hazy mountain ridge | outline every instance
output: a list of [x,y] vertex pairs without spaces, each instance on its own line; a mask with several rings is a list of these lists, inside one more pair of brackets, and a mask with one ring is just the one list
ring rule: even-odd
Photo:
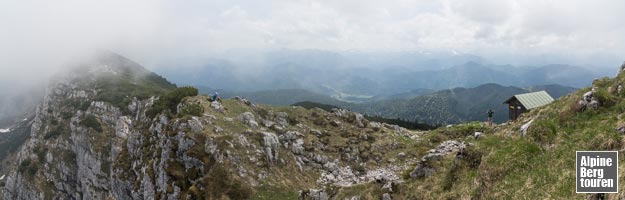
[[495,83],[506,86],[525,87],[535,85],[557,84],[575,87],[584,87],[595,78],[606,75],[602,70],[595,72],[580,67],[568,65],[524,66],[494,65],[477,56],[460,54],[439,54],[435,55],[415,52],[402,52],[385,54],[332,52],[313,50],[280,50],[257,55],[254,61],[236,62],[225,59],[206,61],[209,65],[189,67],[184,70],[171,70],[163,69],[159,71],[175,82],[184,85],[200,85],[232,91],[253,91],[300,88],[332,96],[342,93],[357,95],[376,96],[385,96],[407,92],[419,89],[432,89],[437,90],[461,87],[474,87],[488,83]]

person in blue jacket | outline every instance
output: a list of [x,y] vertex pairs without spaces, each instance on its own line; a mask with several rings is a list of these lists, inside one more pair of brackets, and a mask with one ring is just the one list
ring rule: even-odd
[[215,101],[221,102],[221,98],[219,97],[219,93],[217,92],[215,92],[213,96],[212,100]]

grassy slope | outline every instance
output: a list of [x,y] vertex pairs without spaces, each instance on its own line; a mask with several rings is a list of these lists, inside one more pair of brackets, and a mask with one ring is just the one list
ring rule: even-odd
[[[494,134],[490,134],[476,141],[472,148],[482,153],[481,164],[475,168],[461,167],[452,171],[453,156],[442,160],[440,168],[434,176],[418,180],[411,179],[401,186],[400,193],[395,196],[408,199],[417,198],[459,198],[480,197],[488,199],[509,199],[513,198],[530,199],[585,199],[586,194],[575,194],[575,150],[621,150],[625,141],[615,130],[616,125],[623,123],[621,116],[625,109],[625,102],[622,97],[608,93],[608,87],[615,85],[615,80],[606,78],[596,82],[594,86],[598,87],[598,97],[603,104],[599,110],[587,110],[579,113],[574,111],[575,102],[580,99],[582,94],[590,90],[589,88],[583,89],[571,95],[566,96],[550,105],[532,111],[517,122],[498,128]],[[519,136],[519,128],[523,123],[536,118],[525,137]],[[622,194],[609,194],[609,199],[623,198]],[[620,169],[620,188],[623,188],[623,169]],[[625,165],[623,157],[619,158],[621,168]],[[617,78],[623,83],[625,76],[621,75]],[[452,185],[445,189],[444,185]]]
[[[535,110],[525,115],[518,121],[495,129],[485,128],[479,121],[427,132],[418,140],[379,135],[376,143],[395,141],[400,144],[400,149],[385,152],[384,158],[406,151],[410,157],[419,158],[445,140],[454,139],[474,144],[466,150],[473,153],[471,157],[461,159],[454,165],[454,153],[431,163],[436,169],[435,175],[426,178],[416,179],[405,177],[404,182],[395,188],[395,192],[391,194],[394,199],[465,199],[477,197],[485,199],[508,199],[512,198],[533,199],[584,199],[587,195],[575,193],[575,166],[574,162],[576,150],[620,150],[625,141],[613,130],[619,122],[619,114],[625,111],[625,102],[619,97],[607,93],[607,87],[613,84],[614,80],[605,79],[596,83],[600,100],[605,103],[599,110],[576,113],[572,106],[589,87],[558,100],[552,104]],[[294,168],[288,167],[269,172],[276,175],[271,182],[263,183],[255,189],[254,199],[294,199],[298,189],[315,186],[316,175],[305,177]],[[228,109],[228,113],[216,113],[211,110],[203,99],[194,97],[191,101],[201,101],[207,111],[219,118],[228,117],[235,118],[234,122],[216,120],[215,125],[234,133],[246,130],[235,117],[242,112],[249,111],[259,114],[259,110],[254,110],[230,99],[223,102]],[[364,199],[378,199],[384,192],[377,183],[369,183],[346,188],[334,188],[339,199],[359,194]],[[276,107],[259,105],[262,110],[283,111],[308,126],[315,127],[311,113],[316,111],[295,107]],[[536,119],[525,137],[519,135],[519,126],[534,118]],[[476,131],[487,132],[486,136],[476,140],[469,136]],[[343,138],[337,136],[330,141],[339,141],[335,147],[341,147]],[[298,174],[299,179],[294,179],[292,174]],[[620,165],[625,165],[621,158]],[[414,162],[406,161],[414,166]]]

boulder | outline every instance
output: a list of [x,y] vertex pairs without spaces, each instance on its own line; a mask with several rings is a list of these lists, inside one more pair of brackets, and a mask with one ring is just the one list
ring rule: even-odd
[[621,125],[617,127],[616,130],[617,132],[621,134],[625,134],[625,125]]
[[397,154],[397,157],[401,159],[405,157],[407,155],[403,152],[401,152]]
[[311,133],[315,135],[316,137],[320,137],[324,134],[320,131],[315,129],[311,129],[310,132]]
[[599,101],[597,100],[592,100],[588,103],[587,107],[593,110],[595,110],[599,108]]
[[457,141],[455,140],[449,140],[440,144],[435,148],[430,150],[428,154],[423,157],[422,160],[427,160],[436,159],[441,157],[447,155],[455,150],[457,150],[465,147],[465,144]]
[[422,161],[417,164],[417,165],[410,174],[409,174],[411,178],[419,178],[428,177],[434,174],[435,170],[427,164],[427,162]]
[[284,112],[278,112],[276,115],[275,121],[282,126],[287,126],[288,124],[288,114]]
[[384,193],[382,196],[382,200],[392,200],[390,194],[388,193]]
[[597,98],[594,94],[596,91],[596,87],[593,87],[592,90],[587,92],[583,94],[582,99],[583,100],[578,101],[576,105],[576,111],[580,112],[583,111],[588,108],[594,110],[599,108],[600,104],[599,100]]
[[367,124],[368,126],[368,121],[366,120],[362,114],[358,113],[354,113],[354,118],[356,125],[360,128],[365,128]]
[[581,112],[585,110],[588,104],[589,103],[584,100],[579,100],[576,105],[575,109],[577,112]]
[[483,134],[482,132],[475,132],[474,135],[475,140],[476,139],[480,138]]
[[243,123],[253,128],[257,128],[258,126],[258,124],[255,119],[254,115],[250,112],[246,112],[239,115],[239,120]]
[[285,148],[289,148],[290,145],[291,152],[297,155],[301,155],[304,151],[304,146],[303,148],[304,140],[300,138],[300,137],[304,136],[302,134],[296,131],[287,131],[287,132],[283,134],[278,137],[280,141],[284,144]]
[[374,131],[378,131],[381,130],[382,126],[382,124],[378,122],[370,122],[369,124],[369,128],[370,126]]
[[329,196],[327,192],[325,190],[321,189],[310,189],[308,190],[303,190],[298,192],[298,200],[329,200]]
[[223,107],[221,103],[217,101],[212,101],[211,103],[211,107],[218,111],[221,111],[219,112],[223,111]]
[[455,151],[456,150],[464,149],[466,146],[464,142],[460,142],[453,140],[449,140],[442,143],[435,148],[430,150],[428,154],[422,157],[420,161],[410,174],[410,178],[417,178],[428,177],[434,174],[435,170],[428,163],[428,161],[438,159]]
[[190,126],[191,131],[196,132],[202,131],[204,128],[201,121],[200,121],[198,117],[193,116],[190,120],[187,121],[189,128]]
[[235,96],[234,99],[243,104],[250,106],[252,105],[250,101],[248,99],[237,96]]
[[520,131],[523,137],[524,136],[527,134],[527,131],[533,122],[535,120],[533,119],[523,125],[521,126]]
[[269,163],[273,163],[277,161],[279,157],[279,153],[280,143],[277,135],[273,133],[269,132],[262,132],[263,137],[262,144],[264,148],[264,152],[266,156]]
[[583,94],[583,100],[587,101],[585,102],[590,102],[592,99],[593,95],[593,91],[590,91]]

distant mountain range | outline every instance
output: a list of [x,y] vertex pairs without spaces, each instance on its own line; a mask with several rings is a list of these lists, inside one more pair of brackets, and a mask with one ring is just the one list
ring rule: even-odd
[[[495,109],[494,121],[498,123],[507,121],[507,108],[503,101],[516,94],[545,90],[553,97],[557,98],[576,90],[576,88],[552,84],[520,88],[490,83],[471,88],[458,88],[437,91],[427,90],[418,90],[408,93],[404,93],[382,97],[374,97],[370,100],[362,103],[357,103],[342,101],[326,95],[302,89],[290,89],[235,93],[219,90],[222,97],[229,98],[235,96],[245,97],[255,103],[275,105],[290,105],[304,101],[313,102],[341,107],[374,116],[380,116],[388,118],[399,118],[411,121],[417,121],[432,124],[452,124],[470,121],[482,121],[486,119],[486,110]],[[211,94],[213,90],[205,87],[200,89],[200,93]]]
[[[567,65],[521,66],[492,64],[478,56],[467,54],[459,54],[443,53],[435,54],[424,52],[404,52],[380,54],[345,52],[340,53],[315,50],[280,50],[243,58],[229,58],[208,60],[205,65],[188,67],[183,70],[179,68],[163,68],[159,72],[180,85],[201,85],[233,91],[255,91],[300,88],[331,96],[346,101],[362,102],[373,97],[384,97],[419,90],[439,90],[460,87],[470,88],[489,83],[495,83],[505,86],[527,87],[537,85],[556,84],[579,88],[588,86],[594,78],[611,75],[598,69]],[[411,98],[415,95],[405,94]]]

